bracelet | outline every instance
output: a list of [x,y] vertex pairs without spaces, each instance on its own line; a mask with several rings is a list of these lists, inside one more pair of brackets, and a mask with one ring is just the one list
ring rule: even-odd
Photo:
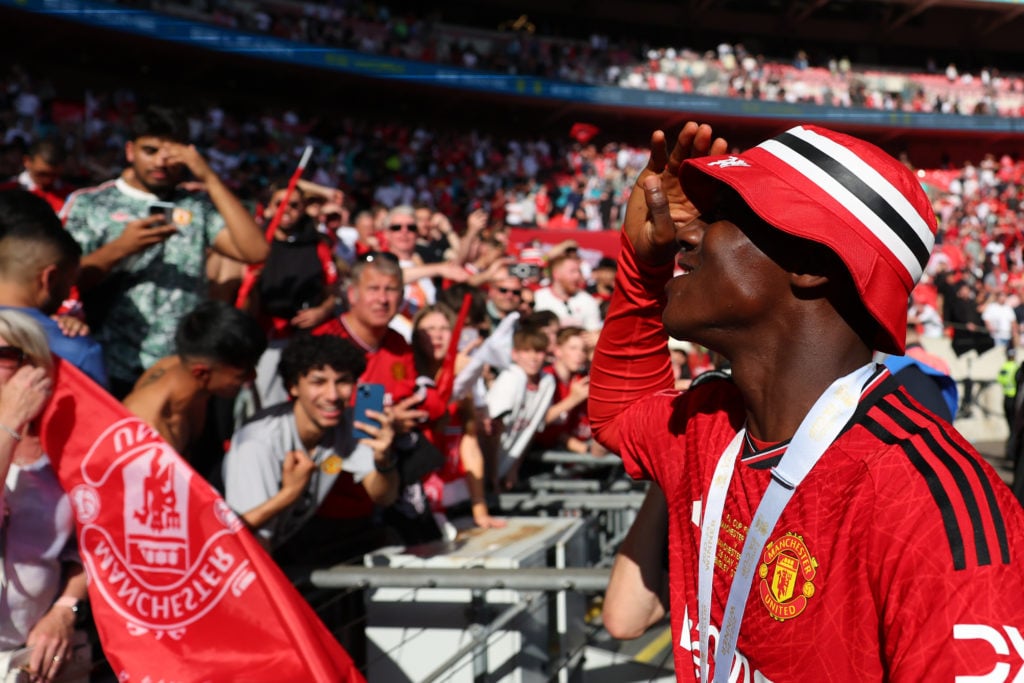
[[0,424],[0,429],[8,434],[16,441],[22,441],[22,435],[17,431],[1,423]]
[[80,600],[71,596],[63,596],[54,601],[54,606],[59,606],[67,608],[76,614],[79,610]]

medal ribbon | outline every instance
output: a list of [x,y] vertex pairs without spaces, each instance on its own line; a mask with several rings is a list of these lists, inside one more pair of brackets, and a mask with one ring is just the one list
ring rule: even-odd
[[[853,416],[860,401],[862,389],[876,371],[875,363],[868,364],[835,381],[817,400],[799,426],[780,462],[771,471],[771,482],[758,506],[746,537],[739,562],[731,584],[715,654],[716,667],[714,683],[727,683],[734,656],[744,609],[748,598],[757,561],[773,529],[796,489]],[[708,682],[709,637],[715,557],[726,496],[745,433],[745,428],[740,430],[719,457],[707,496],[702,523],[698,581],[698,619],[701,683]]]

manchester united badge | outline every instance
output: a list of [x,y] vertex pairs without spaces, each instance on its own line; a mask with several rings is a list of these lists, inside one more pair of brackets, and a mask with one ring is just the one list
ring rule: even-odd
[[814,580],[818,563],[811,555],[802,537],[794,533],[790,532],[766,546],[759,569],[760,584],[759,591],[763,603],[773,618],[782,621],[793,618],[801,614],[806,607],[809,598],[813,597],[815,590]]

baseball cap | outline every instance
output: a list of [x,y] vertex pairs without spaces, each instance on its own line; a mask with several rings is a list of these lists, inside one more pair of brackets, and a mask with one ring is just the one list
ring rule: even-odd
[[875,349],[896,354],[904,353],[908,296],[923,272],[933,246],[937,224],[930,201],[912,171],[877,146],[851,136],[810,125],[793,128],[742,153],[688,159],[681,169],[681,178],[691,202],[702,212],[712,209],[720,182],[733,189],[758,216],[780,231],[827,246],[842,260],[852,277],[864,307],[881,328]]

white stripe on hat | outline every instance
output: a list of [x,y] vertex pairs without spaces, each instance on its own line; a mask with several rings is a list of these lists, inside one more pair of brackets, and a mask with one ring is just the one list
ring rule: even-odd
[[934,245],[934,235],[931,228],[907,199],[906,196],[872,166],[867,163],[848,148],[817,132],[801,127],[795,127],[788,132],[812,144],[842,163],[887,201],[891,207],[895,209],[913,229],[930,253]]
[[[815,164],[791,148],[775,140],[768,140],[758,146],[788,165],[833,197],[862,223],[897,257],[912,280],[917,281],[922,274],[923,266],[908,246],[881,217],[842,184]],[[933,247],[934,238],[924,221],[895,187],[853,153],[823,136],[801,128],[794,128],[787,132],[799,137],[846,167],[886,200],[913,228],[929,251]]]

